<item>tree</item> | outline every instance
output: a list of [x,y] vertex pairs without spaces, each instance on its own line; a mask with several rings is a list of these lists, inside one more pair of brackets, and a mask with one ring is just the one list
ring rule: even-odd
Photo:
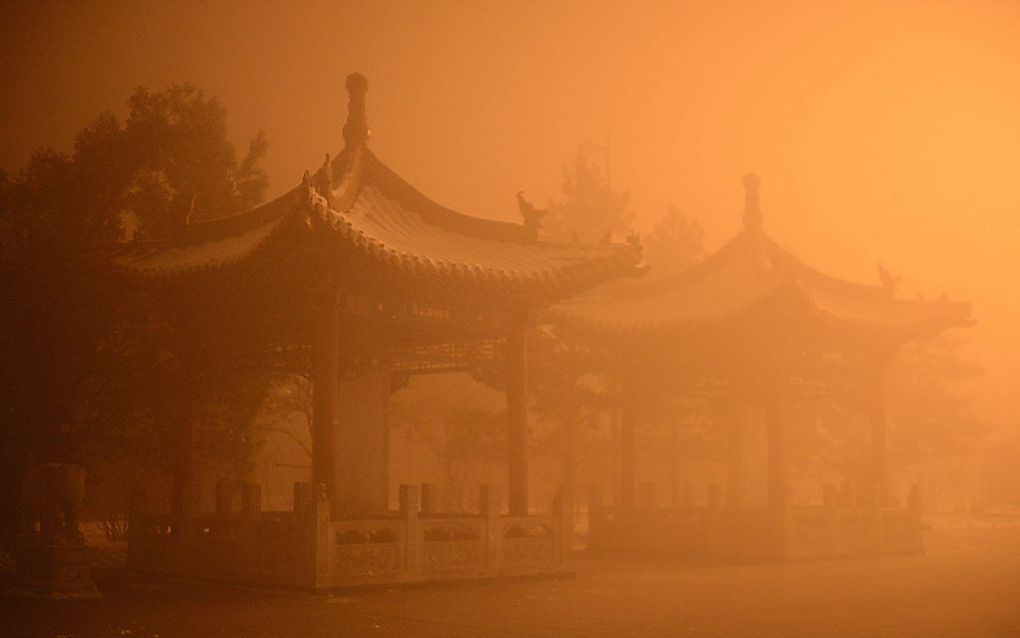
[[966,360],[959,352],[966,342],[949,334],[909,344],[901,349],[890,371],[887,392],[890,457],[894,467],[913,467],[918,469],[917,479],[925,486],[929,501],[937,507],[944,507],[951,503],[961,504],[967,499],[968,481],[975,479],[967,473],[967,463],[987,429],[973,414],[971,398],[964,393],[963,385],[984,373],[980,367]]
[[259,163],[267,151],[267,140],[261,131],[252,139],[245,157],[239,162],[232,144],[227,138],[226,112],[220,103],[189,84],[173,85],[163,92],[155,93],[145,88],[138,88],[127,102],[131,113],[123,124],[110,114],[101,115],[95,123],[80,134],[76,145],[74,161],[83,174],[81,179],[97,188],[96,208],[106,214],[110,211],[131,217],[137,226],[136,236],[143,239],[164,238],[185,223],[233,213],[253,206],[263,199],[268,181]]
[[593,149],[591,145],[582,143],[579,147],[571,167],[564,165],[562,189],[565,197],[562,201],[551,201],[549,207],[549,214],[544,221],[545,236],[562,241],[599,241],[607,237],[621,237],[629,230],[635,214],[629,209],[630,198],[629,193],[615,190],[600,167],[591,160]]
[[561,334],[554,325],[539,325],[529,340],[529,357],[531,362],[529,391],[532,409],[537,417],[537,450],[559,458],[562,466],[562,482],[571,492],[575,488],[577,467],[583,459],[578,458],[578,439],[582,430],[598,427],[610,401],[613,390],[606,376],[604,352],[593,344]]
[[410,443],[423,446],[430,452],[440,475],[439,482],[446,494],[447,507],[463,510],[472,507],[474,502],[468,489],[476,484],[498,481],[496,471],[505,464],[508,422],[505,400],[501,393],[481,386],[465,374],[414,376],[408,386],[395,395],[390,403],[390,424],[395,429],[402,429]]
[[[532,332],[530,341],[532,353],[531,388],[533,407],[541,424],[545,426],[540,448],[561,457],[564,483],[572,488],[580,460],[577,455],[578,439],[583,430],[591,430],[606,422],[605,413],[613,404],[616,391],[614,357],[598,344],[564,333],[555,326],[545,325]],[[564,167],[563,200],[551,202],[545,227],[548,237],[590,241],[625,235],[635,215],[629,208],[630,194],[614,189],[598,165],[590,160],[594,150],[590,145],[581,144],[571,167]],[[646,257],[654,273],[671,272],[689,267],[701,259],[703,254],[703,231],[699,223],[682,215],[675,207],[671,207],[655,227],[645,243]],[[663,394],[656,399],[664,405],[675,403]],[[614,285],[626,288],[626,282]]]
[[[21,478],[27,465],[40,460],[73,460],[88,451],[137,439],[109,427],[135,427],[154,415],[132,399],[151,389],[136,385],[148,379],[168,379],[175,366],[168,323],[144,297],[128,295],[98,270],[96,255],[125,236],[125,226],[134,226],[134,238],[166,237],[187,220],[235,212],[262,198],[267,180],[258,163],[266,151],[265,137],[257,134],[240,163],[226,137],[226,112],[220,104],[191,85],[175,85],[157,94],[140,87],[127,102],[131,113],[124,122],[106,113],[78,135],[71,155],[41,150],[17,176],[0,175],[0,288],[4,302],[0,311],[0,417],[3,421],[0,535],[10,540],[16,525]],[[125,371],[146,372],[129,378]]]
[[698,221],[684,216],[675,206],[671,206],[643,241],[645,259],[654,273],[659,274],[664,272],[668,273],[681,271],[692,266],[703,258],[704,254],[703,240],[704,230]]

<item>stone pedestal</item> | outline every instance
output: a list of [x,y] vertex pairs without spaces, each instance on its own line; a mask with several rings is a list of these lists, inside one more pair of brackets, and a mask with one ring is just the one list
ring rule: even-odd
[[96,562],[96,556],[93,548],[83,545],[47,545],[27,544],[15,549],[16,569],[11,593],[15,595],[59,599],[83,599],[100,597],[100,594],[92,580],[92,570]]

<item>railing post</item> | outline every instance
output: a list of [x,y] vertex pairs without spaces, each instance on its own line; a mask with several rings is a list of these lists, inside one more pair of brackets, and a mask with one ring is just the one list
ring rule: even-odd
[[514,516],[526,516],[529,510],[528,467],[528,405],[527,382],[528,363],[527,352],[527,339],[530,317],[525,313],[512,326],[506,340],[506,392],[508,408],[508,461],[509,513]]
[[419,509],[421,505],[419,485],[400,484],[399,501],[400,517],[403,524],[404,538],[405,568],[406,572],[413,574],[420,572],[422,565],[422,533],[419,515]]
[[309,510],[313,503],[313,498],[312,485],[307,482],[295,482],[293,486],[293,511],[299,515],[303,515]]
[[145,535],[151,535],[151,527],[148,520],[146,505],[141,489],[136,487],[130,493],[128,508],[128,516],[126,533],[127,547],[127,558],[128,566],[132,569],[138,569],[142,561],[142,557],[140,553],[144,551]]
[[261,512],[261,486],[258,484],[244,484],[241,488],[241,508],[243,516],[247,518],[253,518],[258,516]]
[[229,482],[225,480],[220,480],[216,482],[215,491],[215,511],[217,518],[222,519],[229,518],[232,513],[233,507],[233,485]]
[[711,510],[717,510],[721,508],[722,501],[721,500],[721,490],[718,483],[713,482],[708,484],[707,489],[707,507]]
[[485,522],[485,545],[486,565],[489,571],[494,573],[498,570],[501,557],[500,549],[501,539],[501,531],[499,527],[499,499],[495,487],[488,485],[481,485],[479,492],[479,511]]
[[867,500],[865,504],[871,521],[870,534],[871,551],[876,552],[882,552],[886,550],[887,543],[885,526],[885,504],[884,497],[876,482],[872,481],[865,493]]
[[918,552],[924,552],[922,531],[923,529],[923,494],[920,486],[916,483],[911,486],[908,495],[907,503],[908,511],[908,517],[910,528],[911,541]]
[[574,530],[573,501],[570,490],[564,485],[557,494],[557,498],[555,502],[556,506],[554,513],[557,517],[559,526],[558,543],[559,562],[564,564],[568,559],[572,548],[573,534]]
[[923,501],[923,497],[921,489],[919,485],[915,483],[911,487],[908,494],[908,509],[912,512],[920,516],[922,509]]
[[318,483],[315,487],[315,493],[309,508],[311,534],[311,549],[313,557],[313,571],[312,588],[318,590],[327,587],[330,583],[333,564],[331,546],[334,540],[330,536],[331,509],[326,485]]
[[638,484],[638,490],[637,507],[643,509],[655,509],[658,505],[658,485],[652,482],[645,481]]
[[605,536],[608,531],[606,528],[606,514],[604,505],[602,492],[598,484],[593,483],[589,491],[588,504],[588,538],[587,547],[589,550],[599,548],[605,541]]
[[830,547],[830,553],[833,555],[842,555],[842,541],[836,495],[834,486],[830,484],[823,485],[823,503]]

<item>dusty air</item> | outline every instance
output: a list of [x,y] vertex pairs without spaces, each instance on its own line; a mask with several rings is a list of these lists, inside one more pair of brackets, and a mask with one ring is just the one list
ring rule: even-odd
[[1020,273],[1020,191],[1015,187],[1020,139],[1020,5],[988,2],[804,3],[782,2],[332,2],[7,3],[0,9],[0,636],[744,637],[1020,638]]

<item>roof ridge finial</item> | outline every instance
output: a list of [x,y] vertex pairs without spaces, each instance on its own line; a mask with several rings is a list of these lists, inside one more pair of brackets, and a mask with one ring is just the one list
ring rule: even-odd
[[523,196],[523,191],[519,190],[516,194],[520,215],[521,215],[527,239],[532,242],[537,242],[542,218],[548,214],[548,209],[538,209],[529,201]]
[[745,209],[743,219],[745,229],[750,230],[756,230],[761,228],[762,224],[762,214],[759,205],[759,190],[761,181],[759,176],[754,173],[749,173],[743,179],[743,183],[745,191]]
[[365,97],[368,87],[368,82],[366,77],[360,73],[355,72],[348,75],[346,79],[346,86],[348,93],[348,106],[347,119],[343,129],[343,135],[346,147],[366,143],[370,136],[366,115]]

